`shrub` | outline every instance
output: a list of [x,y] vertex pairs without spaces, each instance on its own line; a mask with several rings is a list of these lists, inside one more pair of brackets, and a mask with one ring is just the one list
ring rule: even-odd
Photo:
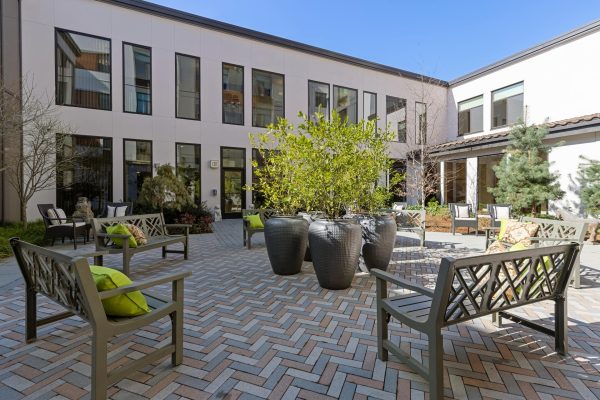
[[45,227],[43,221],[38,221],[29,223],[26,229],[20,224],[7,224],[0,227],[0,258],[8,257],[13,255],[9,240],[12,237],[18,237],[22,240],[38,245],[44,245],[44,237]]
[[198,205],[190,204],[179,209],[171,208],[165,208],[161,211],[160,209],[145,204],[141,204],[136,207],[136,213],[142,214],[153,213],[163,213],[165,219],[165,223],[182,224],[191,224],[192,226],[189,233],[208,233],[212,232],[211,225],[213,221],[213,218],[205,202]]
[[442,205],[436,200],[438,199],[431,199],[427,204],[426,209],[426,213],[433,216],[438,216],[449,215],[449,209],[447,205]]
[[600,217],[600,161],[585,158],[584,156],[580,158],[586,163],[579,164],[579,178],[581,185],[581,197],[582,203],[587,213],[588,213],[595,217]]
[[191,197],[184,183],[175,175],[173,167],[169,163],[158,167],[156,176],[151,178],[146,178],[143,183],[140,193],[139,199],[139,203],[151,208],[162,210],[170,208],[179,210],[191,204]]

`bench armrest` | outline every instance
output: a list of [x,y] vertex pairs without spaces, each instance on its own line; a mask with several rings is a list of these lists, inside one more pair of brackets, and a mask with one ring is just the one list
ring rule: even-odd
[[427,296],[433,297],[434,292],[433,290],[413,283],[407,280],[394,276],[387,272],[377,269],[371,269],[370,273],[377,278],[397,285],[401,287]]
[[190,224],[165,224],[164,227],[165,227],[167,232],[166,233],[168,234],[169,229],[174,228],[180,228],[185,229],[185,236],[189,236],[189,229],[193,226]]
[[98,293],[101,300],[119,295],[125,294],[134,291],[141,290],[171,282],[180,281],[187,277],[191,276],[191,272],[189,271],[171,274],[164,276],[139,282],[134,282],[130,285],[124,286],[106,291],[103,291]]

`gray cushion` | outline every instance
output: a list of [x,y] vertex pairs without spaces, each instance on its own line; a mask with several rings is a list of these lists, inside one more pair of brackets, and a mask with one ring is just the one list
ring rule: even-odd
[[455,207],[456,213],[456,218],[464,219],[470,217],[469,213],[469,209],[468,205],[465,205],[461,206],[457,206]]

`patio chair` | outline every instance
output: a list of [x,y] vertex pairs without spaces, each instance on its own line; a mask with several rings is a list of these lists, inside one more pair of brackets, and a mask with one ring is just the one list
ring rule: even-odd
[[[133,203],[131,202],[106,202],[104,209],[102,213],[98,218],[106,218],[120,216],[129,216],[133,215]],[[109,209],[109,207],[114,207],[115,211],[120,208],[123,207],[127,207],[124,215],[108,215]]]
[[487,209],[489,213],[490,217],[490,227],[499,227],[501,219],[510,219],[512,212],[512,205],[508,204],[487,204]]
[[61,239],[64,244],[64,237],[70,238],[73,242],[74,249],[77,249],[77,237],[83,237],[85,244],[89,238],[90,225],[86,223],[83,219],[79,218],[51,216],[49,214],[49,210],[54,210],[57,208],[52,204],[38,204],[37,207],[43,219],[45,227],[44,239],[50,239],[52,247],[57,238]]
[[473,212],[472,205],[465,203],[450,203],[449,206],[451,217],[451,226],[452,234],[455,235],[456,228],[463,227],[467,227],[467,233],[470,233],[470,228],[474,228],[476,237],[478,234],[478,217],[476,212]]

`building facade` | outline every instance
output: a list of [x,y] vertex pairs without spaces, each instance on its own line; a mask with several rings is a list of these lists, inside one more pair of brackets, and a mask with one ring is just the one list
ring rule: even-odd
[[[527,112],[527,122],[555,121],[549,140],[565,142],[550,155],[555,167],[563,172],[563,186],[570,186],[569,176],[577,169],[577,154],[597,155],[600,117],[591,117],[598,109],[599,64],[600,23],[596,23],[451,82],[439,80],[137,0],[0,0],[3,21],[2,54],[8,49],[16,53],[2,58],[2,72],[32,83],[36,96],[54,98],[62,120],[77,132],[65,140],[65,151],[76,150],[84,155],[78,164],[58,175],[56,188],[38,193],[28,206],[29,218],[38,219],[37,203],[54,203],[71,213],[78,196],[89,197],[97,213],[106,201],[136,201],[143,179],[154,174],[158,165],[173,165],[197,202],[205,201],[209,208],[220,207],[224,216],[236,217],[257,200],[243,186],[252,182],[252,160],[255,156],[248,133],[264,131],[266,125],[282,116],[297,124],[299,112],[336,111],[354,121],[378,118],[379,128],[391,127],[397,139],[390,144],[390,156],[399,168],[406,168],[406,154],[418,144],[421,130],[427,129],[427,144],[433,148],[444,176],[453,171],[453,179],[441,182],[442,200],[484,203],[491,200],[482,189],[494,179],[490,169],[503,150],[509,125]],[[10,189],[2,181],[3,222],[18,218],[18,206]],[[574,189],[560,205],[577,205],[577,195]],[[11,26],[13,34],[3,34]],[[12,25],[3,23],[9,17]]]

